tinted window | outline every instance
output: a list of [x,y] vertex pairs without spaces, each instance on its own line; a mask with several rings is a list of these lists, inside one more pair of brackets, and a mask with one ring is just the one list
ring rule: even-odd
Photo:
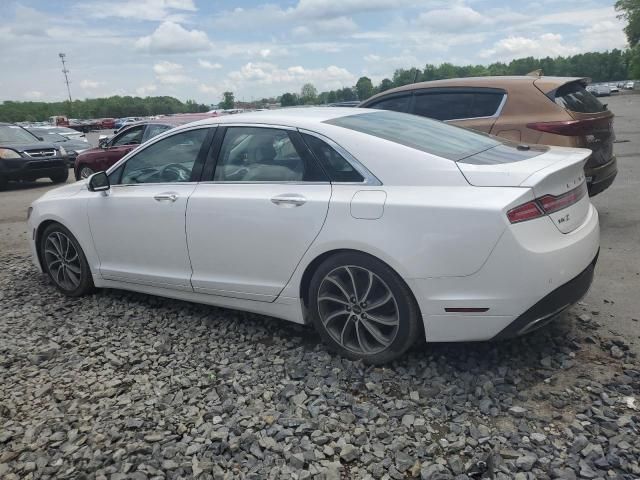
[[484,117],[488,117],[495,114],[503,98],[503,94],[499,93],[455,92],[441,93],[428,93],[418,94],[415,96],[413,112],[414,114],[428,117],[443,121],[448,120]]
[[407,111],[411,95],[407,94],[408,95],[403,95],[388,97],[379,101],[370,104],[365,108],[372,108],[386,110],[390,110],[400,112],[405,112]]
[[132,157],[124,164],[121,184],[187,182],[191,180],[191,174],[193,167],[208,131],[207,127],[179,133],[165,138],[144,149]]
[[312,152],[332,181],[337,182],[362,182],[364,179],[360,173],[343,157],[333,148],[325,142],[311,135],[302,134],[304,140]]
[[118,146],[127,145],[138,144],[142,143],[142,137],[144,129],[144,126],[140,126],[138,127],[134,127],[124,132],[120,135],[115,138],[111,144],[111,146]]
[[312,181],[326,181],[325,176],[312,159],[306,158],[297,150],[287,131],[278,129],[246,127],[230,127],[226,132],[219,155],[214,176],[214,181],[257,182],[289,182]]
[[556,90],[555,97],[555,103],[569,110],[581,113],[593,113],[605,111],[604,105],[593,95],[589,92],[578,82],[573,82],[564,85]]
[[394,112],[372,112],[341,117],[326,121],[327,123],[368,134],[435,155],[456,161],[496,146],[502,143],[491,137],[469,130],[418,116]]

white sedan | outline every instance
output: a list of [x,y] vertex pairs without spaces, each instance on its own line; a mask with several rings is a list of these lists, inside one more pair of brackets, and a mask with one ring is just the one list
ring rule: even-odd
[[379,364],[399,357],[421,336],[430,342],[473,341],[512,337],[538,328],[583,296],[589,288],[599,248],[598,214],[588,199],[583,167],[590,150],[519,145],[425,118],[395,112],[352,108],[310,108],[258,112],[212,118],[172,129],[140,146],[107,171],[94,174],[90,179],[52,190],[33,203],[29,211],[30,242],[35,264],[68,296],[83,295],[95,287],[124,289],[265,314],[299,323],[312,323],[328,345],[345,356]]

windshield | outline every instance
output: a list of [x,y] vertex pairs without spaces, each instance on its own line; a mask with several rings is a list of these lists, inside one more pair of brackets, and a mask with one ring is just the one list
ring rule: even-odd
[[49,130],[42,130],[34,129],[30,132],[41,137],[47,141],[58,143],[69,141],[67,138],[57,133],[53,132]]
[[457,161],[502,144],[502,142],[489,136],[420,116],[390,111],[379,111],[340,117],[324,122],[330,124],[361,132],[448,159]]
[[4,125],[0,127],[0,143],[5,144],[11,143],[22,144],[30,144],[35,143],[39,141],[39,139],[29,132],[21,127],[14,125]]

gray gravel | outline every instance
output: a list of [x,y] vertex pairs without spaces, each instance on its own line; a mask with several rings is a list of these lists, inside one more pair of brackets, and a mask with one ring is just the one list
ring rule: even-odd
[[297,478],[454,479],[640,478],[640,366],[623,337],[602,335],[588,305],[580,305],[547,329],[524,338],[496,344],[419,345],[402,360],[385,368],[368,367],[327,353],[310,329],[265,317],[118,291],[104,291],[79,299],[64,298],[34,270],[26,256],[0,256],[0,478],[147,479]]

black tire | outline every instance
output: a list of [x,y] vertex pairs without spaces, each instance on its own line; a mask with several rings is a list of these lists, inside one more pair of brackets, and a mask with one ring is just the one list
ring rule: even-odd
[[[96,172],[86,165],[82,164],[77,169],[76,175],[75,175],[77,180],[83,180],[81,179],[86,178]],[[83,170],[86,170],[87,176],[83,178]]]
[[0,175],[0,191],[5,190],[8,184],[8,182],[6,178],[4,176]]
[[51,176],[50,178],[53,183],[55,184],[64,183],[66,182],[68,178],[69,172],[68,168],[65,168],[64,172],[61,171],[61,172]]
[[[38,246],[43,269],[48,275],[51,280],[58,290],[68,296],[75,297],[84,295],[93,291],[95,287],[94,286],[90,269],[84,253],[78,242],[71,232],[65,227],[57,223],[53,223],[46,227],[41,236],[40,241]],[[74,268],[79,268],[79,275],[73,274],[79,278],[77,285],[66,285],[58,279],[64,277],[64,273],[56,279],[55,266],[61,264],[50,261],[52,258],[60,256],[55,254],[55,248],[49,248],[53,245],[47,239],[61,238],[61,236],[66,237],[71,243],[77,254],[77,263],[74,262]],[[73,258],[71,253],[68,258]]]
[[[314,273],[309,286],[309,314],[314,327],[328,347],[343,356],[355,360],[359,359],[370,364],[381,364],[390,362],[402,356],[413,344],[421,332],[421,318],[417,304],[409,288],[399,275],[384,263],[371,256],[355,252],[346,252],[333,255],[323,262]],[[335,305],[338,312],[337,316],[332,312],[327,312],[327,298],[335,296],[326,292],[333,282],[342,272],[348,273],[357,296],[363,299],[372,298],[375,288],[382,294],[385,288],[392,295],[391,316],[394,325],[376,323],[384,317],[377,308],[387,308],[388,304],[382,304],[374,299],[371,305],[360,303],[358,297],[351,297],[350,303],[355,298],[357,302],[348,305],[344,302],[332,303],[334,299],[329,299],[329,305]],[[338,330],[342,331],[341,339],[345,339],[346,329],[352,329],[359,345],[350,348],[334,338]],[[362,337],[367,336],[375,341],[377,337],[369,336],[371,324],[377,327],[376,331],[386,342],[380,342],[377,348],[360,348],[369,343]],[[364,277],[368,285],[362,288]],[[339,289],[344,295],[340,298],[345,298],[346,294],[343,289]],[[340,312],[341,307],[350,313]],[[382,307],[373,307],[377,304],[386,306]],[[379,319],[372,322],[372,316]],[[386,330],[386,337],[381,333]],[[369,309],[359,308],[363,305]],[[350,326],[345,325],[350,322]]]

